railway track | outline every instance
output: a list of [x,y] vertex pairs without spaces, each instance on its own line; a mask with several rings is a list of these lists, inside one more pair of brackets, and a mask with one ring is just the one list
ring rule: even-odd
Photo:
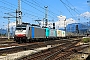
[[[28,56],[25,56],[21,58],[17,59],[18,60],[62,60],[69,56],[76,51],[77,51],[82,48],[78,47],[78,50],[75,45],[80,41],[78,40],[79,41],[75,41],[66,43],[53,47],[39,52]],[[86,46],[83,48],[87,47],[89,46]]]
[[72,48],[66,49],[68,50],[63,50],[62,52],[52,55],[52,57],[49,57],[43,60],[51,60],[49,59],[54,60],[68,60],[68,56],[70,56],[72,54],[76,53],[80,50],[84,49],[85,48],[89,46],[87,45],[83,45],[85,46],[81,45],[81,46],[75,46]]
[[3,37],[5,38],[0,38],[0,46],[4,44],[8,44],[15,43],[15,40],[14,42],[13,38],[8,39],[7,37]]
[[[7,38],[9,37],[0,37],[0,41],[4,41],[9,39]],[[13,40],[13,38],[11,38],[8,40]]]
[[[68,56],[72,54],[73,53],[75,52],[73,51],[77,51],[76,48],[73,47],[77,47],[75,45],[79,42],[81,41],[79,40],[75,40],[77,39],[71,40],[73,39],[70,40],[64,39],[62,40],[54,40],[53,42],[53,40],[41,42],[24,43],[20,44],[15,43],[11,44],[11,48],[6,48],[2,47],[5,49],[0,49],[0,55],[5,54],[17,53],[17,52],[29,50],[34,50],[34,49],[48,46],[52,46],[50,48],[43,50],[40,51],[34,54],[30,54],[27,56],[21,57],[14,60],[26,60],[24,59],[29,60],[44,60],[42,59],[47,60],[51,60],[56,59],[54,60],[61,59],[63,58],[61,57],[65,58],[65,56]],[[59,58],[57,57],[55,56],[59,56]],[[71,51],[68,50],[70,50],[71,48]],[[68,51],[68,54],[67,52]]]
[[[51,45],[65,43],[65,41],[64,40],[60,41],[61,40],[57,40],[55,41],[50,41],[38,42],[24,43],[20,44],[16,43],[12,43],[6,44],[5,43],[0,45],[0,55],[5,54],[15,53],[16,52],[28,50],[32,50],[36,48],[45,47],[48,45]],[[66,41],[69,42],[71,41]]]

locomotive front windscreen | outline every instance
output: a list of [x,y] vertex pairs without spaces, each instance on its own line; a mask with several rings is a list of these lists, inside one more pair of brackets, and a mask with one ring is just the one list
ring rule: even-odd
[[26,30],[26,25],[17,25],[16,30]]

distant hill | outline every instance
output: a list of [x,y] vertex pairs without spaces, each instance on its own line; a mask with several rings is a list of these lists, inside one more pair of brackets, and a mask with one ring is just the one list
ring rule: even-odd
[[8,31],[4,29],[0,29],[0,34],[6,34],[7,32]]

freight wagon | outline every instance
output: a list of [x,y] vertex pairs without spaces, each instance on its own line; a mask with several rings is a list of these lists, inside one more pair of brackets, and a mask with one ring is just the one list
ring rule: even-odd
[[58,39],[61,37],[62,37],[62,31],[60,30],[56,30],[56,34]]

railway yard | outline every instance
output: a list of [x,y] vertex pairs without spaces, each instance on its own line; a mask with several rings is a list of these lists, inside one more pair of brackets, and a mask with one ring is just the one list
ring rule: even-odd
[[67,0],[30,0],[1,0],[0,3],[0,23],[1,21],[0,28],[0,60],[90,60],[90,8],[88,8],[87,5],[90,7],[90,0],[86,0],[70,1],[70,2]]
[[88,56],[90,53],[89,54],[90,50],[90,45],[88,42],[87,44],[81,43],[81,38],[72,38],[68,39],[64,39],[54,40],[44,41],[40,42],[42,41],[35,42],[23,43],[19,44],[14,41],[13,40],[12,38],[11,40],[5,39],[0,39],[1,43],[0,41],[0,60],[85,60]]

